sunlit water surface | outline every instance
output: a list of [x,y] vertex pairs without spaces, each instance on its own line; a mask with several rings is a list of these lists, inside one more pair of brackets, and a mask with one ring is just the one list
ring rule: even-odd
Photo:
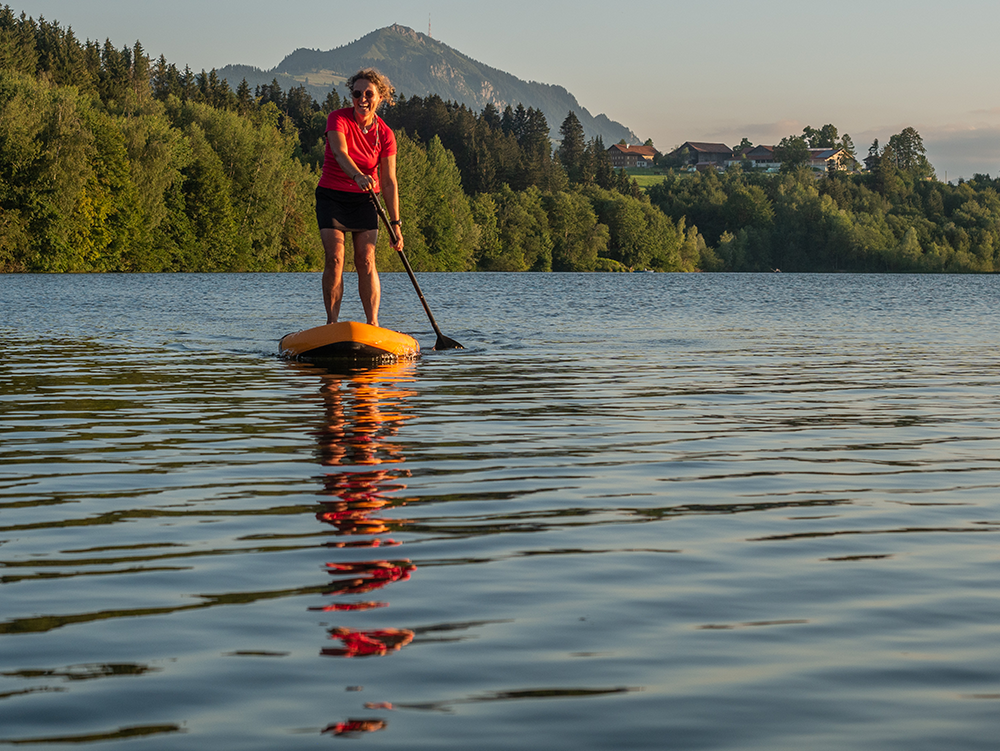
[[[419,362],[347,374],[276,358],[279,336],[322,322],[317,275],[0,276],[0,743],[43,748],[319,749],[348,740],[388,749],[995,749],[1000,733],[1000,280],[995,277],[751,275],[451,275],[422,275],[422,288],[442,330],[467,348],[441,353],[407,277],[385,274],[382,324],[416,335],[426,349]],[[345,318],[362,315],[349,281]]]

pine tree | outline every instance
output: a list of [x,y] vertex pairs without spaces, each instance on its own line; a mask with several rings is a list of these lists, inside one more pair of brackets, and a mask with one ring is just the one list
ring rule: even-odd
[[29,19],[22,13],[20,19],[16,18],[10,6],[2,6],[0,10],[0,69],[7,69],[26,74],[34,75],[38,66],[38,54],[36,50],[34,34],[28,23]]
[[303,84],[288,90],[286,98],[286,111],[300,131],[308,127],[315,112],[319,111],[319,107]]
[[615,180],[615,170],[611,163],[611,159],[607,150],[604,146],[602,136],[596,136],[592,141],[593,146],[594,176],[594,180],[599,187],[606,189],[613,189]]
[[584,132],[582,125],[574,112],[570,110],[560,127],[561,141],[558,151],[558,156],[567,173],[570,183],[575,184],[581,182],[582,176],[582,159],[585,151]]
[[245,115],[250,113],[255,107],[256,101],[245,78],[243,78],[236,91],[237,111],[241,114]]
[[131,92],[135,99],[135,104],[140,106],[150,99],[152,88],[152,73],[149,59],[145,54],[141,44],[137,41],[132,49],[131,81]]
[[128,90],[128,85],[131,72],[131,52],[126,48],[120,52],[111,44],[110,40],[106,40],[101,53],[101,69],[99,75],[98,91],[103,102],[107,105],[114,103],[123,103]]
[[285,112],[287,105],[284,93],[276,78],[271,83],[258,86],[256,92],[256,96],[261,106],[270,102],[275,104],[279,111]]
[[180,90],[180,97],[184,102],[196,99],[197,92],[196,77],[189,65],[185,65],[183,73],[179,76]]
[[341,100],[335,89],[331,89],[320,107],[320,111],[327,115],[332,112],[342,108],[344,105]]
[[494,104],[491,102],[486,104],[481,114],[481,120],[490,128],[494,130],[502,130],[501,116]]

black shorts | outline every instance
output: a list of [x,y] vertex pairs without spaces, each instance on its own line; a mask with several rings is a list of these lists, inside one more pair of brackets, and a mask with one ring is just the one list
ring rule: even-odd
[[316,191],[316,214],[320,229],[335,229],[334,220],[342,227],[352,230],[378,230],[378,215],[374,204],[369,193],[358,193],[335,190],[317,186]]

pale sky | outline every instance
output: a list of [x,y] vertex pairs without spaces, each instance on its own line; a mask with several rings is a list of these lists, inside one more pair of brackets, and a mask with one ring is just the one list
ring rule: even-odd
[[148,55],[199,71],[239,63],[270,70],[296,48],[333,49],[395,22],[427,34],[470,57],[523,79],[564,86],[594,115],[604,112],[665,152],[687,140],[738,144],[742,136],[766,145],[830,122],[852,137],[861,158],[876,137],[882,143],[908,126],[918,129],[940,180],[970,177],[977,172],[1000,176],[1000,94],[997,81],[1000,4],[995,0],[846,0],[819,3],[806,0],[620,0],[616,2],[519,0],[491,3],[450,0],[376,0],[350,3],[336,0],[24,0],[20,3],[4,0],[16,11],[71,27],[78,38],[112,42],[118,48],[140,41]]

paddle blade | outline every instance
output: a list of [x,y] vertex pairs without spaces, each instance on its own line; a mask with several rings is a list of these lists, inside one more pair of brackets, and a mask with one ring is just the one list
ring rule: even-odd
[[434,347],[432,348],[436,351],[451,349],[464,349],[463,345],[454,340],[447,337],[439,333]]

